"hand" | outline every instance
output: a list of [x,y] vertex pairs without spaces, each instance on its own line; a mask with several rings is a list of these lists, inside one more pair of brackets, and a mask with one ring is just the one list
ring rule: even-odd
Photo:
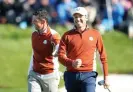
[[72,66],[75,68],[79,68],[82,64],[82,60],[80,59],[76,59],[73,63],[72,61]]
[[104,80],[105,84],[104,82],[104,87],[105,89],[109,89],[109,82],[106,80]]

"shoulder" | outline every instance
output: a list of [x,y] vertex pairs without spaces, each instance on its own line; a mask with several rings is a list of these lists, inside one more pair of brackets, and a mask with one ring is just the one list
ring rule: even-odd
[[76,30],[73,29],[69,30],[63,34],[64,36],[71,35],[75,33],[75,31]]
[[56,38],[60,38],[60,34],[55,30],[50,28],[50,30],[52,37],[56,39]]
[[65,40],[63,41],[70,39],[70,36],[71,38],[74,33],[75,35],[75,30],[73,29],[65,32],[64,31],[63,37],[62,35],[61,40]]
[[57,31],[51,28],[50,27],[50,31],[52,35],[59,34]]
[[87,29],[96,36],[100,36],[101,35],[99,31],[96,29]]
[[38,33],[39,32],[36,31],[32,32],[32,37],[35,36],[39,35],[38,34]]

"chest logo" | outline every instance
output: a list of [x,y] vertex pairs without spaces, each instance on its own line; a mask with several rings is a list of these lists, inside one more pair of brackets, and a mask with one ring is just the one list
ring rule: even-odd
[[44,39],[43,44],[47,44],[47,40],[45,40]]
[[93,37],[89,37],[89,40],[92,41],[95,39]]

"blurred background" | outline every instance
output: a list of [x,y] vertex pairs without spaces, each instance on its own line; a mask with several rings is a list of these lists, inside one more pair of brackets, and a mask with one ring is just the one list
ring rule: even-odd
[[[121,75],[121,74],[133,76],[133,0],[0,0],[0,92],[27,92],[27,72],[29,64],[31,53],[32,48],[31,47],[31,35],[34,28],[32,26],[31,21],[32,17],[32,13],[36,10],[40,8],[45,8],[49,13],[49,22],[50,26],[60,33],[61,35],[66,31],[72,28],[73,26],[73,21],[71,13],[73,8],[74,8],[78,6],[82,6],[86,8],[88,12],[88,16],[89,22],[88,20],[88,25],[95,28],[100,32],[103,37],[104,43],[107,53],[108,57],[109,71],[110,74],[114,74]],[[100,76],[102,73],[100,68],[100,64],[98,62],[97,69],[97,70]],[[61,80],[60,84],[60,88],[64,86],[63,80]],[[61,66],[59,70],[63,72],[65,70],[63,66]],[[133,90],[131,91],[128,92],[133,92]]]

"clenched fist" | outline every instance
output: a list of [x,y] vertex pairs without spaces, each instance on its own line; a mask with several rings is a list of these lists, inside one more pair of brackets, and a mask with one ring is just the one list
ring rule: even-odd
[[82,64],[82,60],[80,59],[76,59],[73,63],[72,61],[72,66],[75,68],[79,68]]

